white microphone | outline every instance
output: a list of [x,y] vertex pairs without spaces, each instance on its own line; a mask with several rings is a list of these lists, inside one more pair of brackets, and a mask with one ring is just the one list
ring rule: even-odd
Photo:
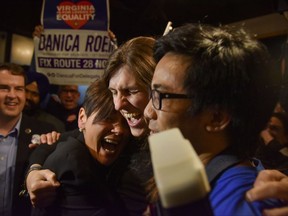
[[185,139],[178,128],[172,129],[155,134],[148,137],[155,180],[163,209],[162,210],[162,214],[171,216],[182,215],[180,216],[191,215],[213,215],[209,200],[210,185],[206,173],[205,168],[198,156],[189,140]]

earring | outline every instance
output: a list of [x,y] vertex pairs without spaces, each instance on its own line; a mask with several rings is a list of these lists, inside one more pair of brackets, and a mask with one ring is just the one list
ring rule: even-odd
[[221,127],[215,126],[212,127],[212,126],[207,125],[205,128],[207,132],[217,132],[221,130]]
[[205,128],[207,132],[211,132],[212,131],[212,127],[208,125],[205,127]]
[[216,131],[220,131],[220,127],[215,127],[214,130]]
[[83,130],[83,128],[79,128],[79,132],[82,132]]

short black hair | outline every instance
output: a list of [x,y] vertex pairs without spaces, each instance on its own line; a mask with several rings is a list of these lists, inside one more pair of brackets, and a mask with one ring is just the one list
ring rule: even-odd
[[277,100],[277,91],[278,87],[277,83],[271,83],[271,76],[281,76],[273,72],[272,74],[270,56],[266,47],[252,36],[242,29],[236,29],[232,27],[218,27],[197,23],[199,24],[189,24],[176,28],[171,32],[157,40],[154,49],[154,56],[157,62],[168,53],[172,53],[178,55],[183,55],[190,58],[191,62],[187,69],[184,86],[187,94],[192,97],[192,102],[191,113],[195,115],[205,109],[211,107],[227,111],[231,116],[231,121],[228,127],[228,135],[230,138],[231,147],[236,151],[239,157],[253,157],[260,131],[264,128],[271,115]]

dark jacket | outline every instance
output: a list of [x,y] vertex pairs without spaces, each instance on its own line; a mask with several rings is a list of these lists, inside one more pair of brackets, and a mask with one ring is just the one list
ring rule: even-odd
[[[125,206],[128,212],[125,216],[137,216],[142,214],[148,206],[148,202],[146,198],[146,193],[145,189],[147,182],[153,175],[152,170],[150,159],[149,149],[141,147],[142,143],[146,143],[146,140],[136,140],[137,143],[131,143],[112,166],[111,166],[107,175],[107,180],[109,184],[116,190],[121,200],[119,203]],[[62,141],[67,140],[69,136],[76,138],[79,137],[80,132],[77,130],[62,133],[59,140],[57,144],[51,145],[40,145],[33,153],[30,158],[30,164],[43,164],[45,160],[55,149],[58,144]],[[56,173],[57,179],[58,177]]]
[[31,207],[30,200],[26,197],[19,197],[19,193],[23,188],[23,184],[26,171],[28,164],[28,159],[32,150],[28,146],[31,142],[32,135],[37,134],[41,134],[50,132],[56,129],[51,125],[41,121],[36,120],[23,114],[20,126],[20,131],[18,140],[18,144],[16,160],[15,173],[13,194],[12,209],[13,213],[11,214],[14,216],[19,216],[19,215],[23,216],[30,215],[30,211]]
[[50,154],[43,165],[43,169],[49,169],[56,174],[57,178],[61,184],[57,196],[55,203],[47,208],[43,209],[37,209],[33,210],[33,216],[53,215],[58,216],[90,215],[99,216],[126,215],[121,208],[116,192],[112,190],[107,183],[106,178],[106,173],[109,168],[100,164],[97,160],[92,157],[87,146],[85,144],[82,132],[76,137],[71,136],[65,141],[59,142],[54,152]]

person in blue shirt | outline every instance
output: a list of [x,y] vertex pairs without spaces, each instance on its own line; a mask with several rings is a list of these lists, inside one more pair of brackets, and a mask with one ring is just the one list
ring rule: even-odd
[[[274,84],[277,84],[278,79],[271,79],[272,75],[270,67],[269,54],[265,46],[241,29],[235,29],[227,27],[217,27],[201,24],[188,24],[177,28],[157,40],[154,49],[154,55],[157,63],[151,85],[151,98],[144,112],[149,122],[149,129],[154,133],[177,127],[186,139],[190,141],[206,168],[208,178],[212,171],[208,167],[214,164],[217,157],[227,155],[235,158],[234,162],[219,172],[214,179],[210,180],[211,189],[210,196],[211,207],[214,215],[262,215],[262,210],[282,206],[281,202],[277,200],[267,200],[249,203],[245,198],[245,192],[252,188],[258,172],[261,167],[261,162],[252,159],[257,146],[260,132],[265,126],[275,106],[277,99]],[[277,73],[272,76],[277,77]]]
[[30,117],[24,114],[23,111],[26,99],[25,85],[27,80],[24,69],[19,65],[12,63],[1,63],[0,66],[0,216],[14,216],[21,215],[26,216],[30,215],[31,206],[28,197],[18,196],[22,189],[23,181],[28,163],[28,159],[32,151],[27,145],[31,140],[33,135],[45,133],[56,129],[53,125]]

